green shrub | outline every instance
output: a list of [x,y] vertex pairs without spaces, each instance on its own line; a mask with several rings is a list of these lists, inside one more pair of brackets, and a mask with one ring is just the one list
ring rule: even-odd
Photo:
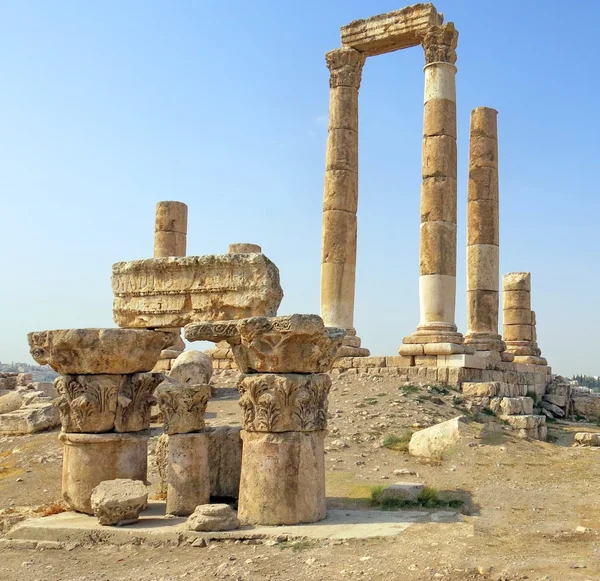
[[385,437],[382,444],[384,448],[391,449],[397,451],[408,451],[408,445],[412,436],[413,432],[409,431],[400,436],[395,434],[390,434]]
[[421,389],[417,386],[413,385],[403,385],[405,386],[400,386],[399,389],[405,394],[409,394],[418,392]]
[[439,491],[432,487],[426,486],[421,492],[418,497],[418,503],[425,507],[430,507],[439,506],[440,502],[439,497]]

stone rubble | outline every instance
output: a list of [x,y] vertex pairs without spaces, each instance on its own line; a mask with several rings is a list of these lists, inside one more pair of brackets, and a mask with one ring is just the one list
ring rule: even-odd
[[189,517],[186,522],[186,529],[196,531],[224,531],[237,529],[240,525],[238,520],[236,514],[228,504],[204,504],[196,507],[194,511]]
[[148,493],[147,487],[143,482],[126,479],[105,480],[94,488],[91,497],[91,506],[94,514],[101,525],[125,525],[135,523],[139,518],[139,514],[147,507]]

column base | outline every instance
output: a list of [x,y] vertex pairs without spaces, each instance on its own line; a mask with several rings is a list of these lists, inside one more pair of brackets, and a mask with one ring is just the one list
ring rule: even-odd
[[403,343],[399,349],[399,354],[407,356],[414,355],[441,355],[464,354],[473,354],[476,350],[472,347],[464,344],[464,338],[462,334],[458,332],[455,325],[444,323],[434,323],[425,325],[419,325],[416,332],[404,338]]
[[506,345],[499,334],[475,332],[467,334],[464,340],[464,343],[473,347],[474,347],[475,351],[495,351],[500,353],[506,351]]
[[356,335],[356,331],[353,327],[349,329],[346,329],[346,334],[343,340],[342,346],[338,353],[338,357],[370,357],[370,350],[365,348],[361,347],[361,339]]

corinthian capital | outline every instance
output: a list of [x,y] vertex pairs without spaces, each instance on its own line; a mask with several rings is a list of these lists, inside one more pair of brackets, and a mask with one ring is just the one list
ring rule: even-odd
[[442,25],[437,25],[430,27],[420,40],[425,53],[426,64],[438,62],[442,62],[454,64],[457,58],[456,51],[458,35],[453,23],[451,22]]
[[333,88],[340,86],[347,86],[356,88],[358,90],[361,82],[362,70],[366,57],[363,53],[351,48],[341,48],[326,53],[326,62],[330,72],[330,87]]

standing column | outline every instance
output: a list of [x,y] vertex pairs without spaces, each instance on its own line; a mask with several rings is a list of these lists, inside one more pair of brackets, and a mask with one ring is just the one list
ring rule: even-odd
[[465,343],[471,345],[478,351],[488,351],[503,352],[506,346],[498,333],[499,289],[499,202],[497,124],[497,110],[481,106],[471,112],[469,171],[467,215],[467,333]]
[[418,354],[414,345],[439,344],[439,349],[432,345],[424,352],[431,355],[464,352],[462,335],[458,333],[455,322],[457,201],[456,104],[455,75],[456,49],[458,34],[451,22],[441,26],[432,26],[422,39],[426,63],[424,68],[425,78],[424,127],[422,162],[419,295],[420,303],[420,321],[415,333],[403,340],[404,344],[414,344],[410,347],[401,346],[400,353],[409,355]]
[[187,218],[187,205],[181,202],[172,201],[157,202],[155,224],[154,249],[154,258],[174,256],[186,256]]
[[[176,201],[162,201],[157,203],[155,219],[154,240],[154,258],[186,256],[187,224],[188,209],[186,204]],[[172,362],[185,348],[185,344],[179,335],[177,341],[171,346],[161,352],[161,356],[154,369],[157,372],[164,372],[169,370]],[[169,330],[180,333],[179,328]]]
[[368,356],[370,351],[360,348],[360,341],[353,326],[357,240],[358,172],[358,94],[365,57],[361,52],[350,48],[340,48],[326,54],[326,60],[330,73],[330,97],[323,212],[321,287],[321,314],[325,324],[346,329],[346,335],[340,356]]

